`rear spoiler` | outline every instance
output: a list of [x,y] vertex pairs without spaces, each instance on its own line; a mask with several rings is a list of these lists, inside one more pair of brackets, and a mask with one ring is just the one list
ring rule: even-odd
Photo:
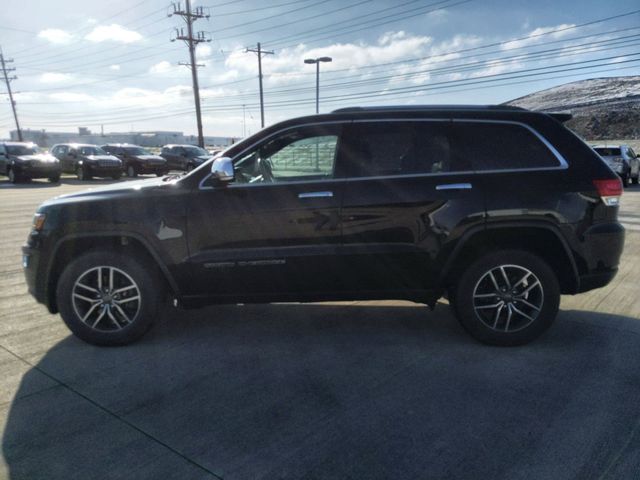
[[546,113],[550,116],[561,123],[565,123],[573,118],[573,114],[566,112],[562,113]]

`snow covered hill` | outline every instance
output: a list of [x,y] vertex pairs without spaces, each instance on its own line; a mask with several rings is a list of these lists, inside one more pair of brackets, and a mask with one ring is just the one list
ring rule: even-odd
[[589,139],[625,138],[632,139],[640,139],[640,76],[598,78],[574,82],[550,88],[506,102],[507,104],[539,111],[569,111],[575,116],[567,125],[582,136]]

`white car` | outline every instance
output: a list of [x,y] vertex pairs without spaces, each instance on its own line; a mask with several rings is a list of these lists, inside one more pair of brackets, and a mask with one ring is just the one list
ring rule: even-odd
[[621,178],[624,186],[627,187],[630,179],[633,184],[638,184],[640,173],[640,160],[630,146],[626,145],[597,145],[592,147]]

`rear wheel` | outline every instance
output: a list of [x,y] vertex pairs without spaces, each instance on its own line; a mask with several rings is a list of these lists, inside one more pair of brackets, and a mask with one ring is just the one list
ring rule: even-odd
[[93,251],[85,254],[70,263],[61,275],[57,289],[57,302],[62,318],[70,330],[77,336],[86,342],[98,345],[123,345],[131,343],[143,336],[151,327],[156,317],[159,300],[163,298],[161,285],[156,274],[140,262],[122,254],[103,251]]
[[526,251],[514,250],[506,250],[488,254],[474,261],[463,274],[454,289],[454,310],[462,326],[476,339],[486,344],[506,346],[527,344],[549,329],[557,314],[560,298],[560,289],[556,275],[545,261],[539,257]]
[[624,188],[628,187],[629,183],[629,175],[627,174],[623,174],[621,177],[622,184]]
[[634,178],[633,176],[631,180],[632,184],[637,185],[639,183],[639,179],[640,175],[635,177]]
[[48,178],[49,182],[54,183],[59,183],[61,175],[59,174],[55,174],[57,175],[53,175]]

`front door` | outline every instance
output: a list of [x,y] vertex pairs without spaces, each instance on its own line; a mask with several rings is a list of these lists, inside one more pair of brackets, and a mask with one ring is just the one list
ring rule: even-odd
[[188,217],[190,260],[192,280],[188,293],[193,295],[226,297],[254,295],[270,299],[299,298],[301,293],[318,294],[334,290],[339,279],[336,255],[340,244],[341,230],[339,211],[343,184],[335,179],[334,175],[340,135],[340,125],[321,126],[293,128],[265,138],[262,142],[238,155],[234,160],[235,181],[226,186],[203,185],[193,194]]

